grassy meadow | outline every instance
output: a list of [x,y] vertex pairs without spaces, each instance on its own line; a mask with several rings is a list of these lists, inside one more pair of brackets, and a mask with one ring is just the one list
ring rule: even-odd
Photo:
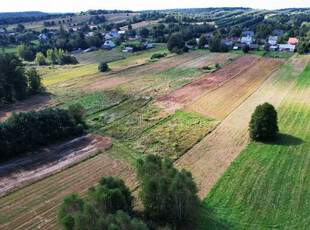
[[264,143],[252,142],[245,148],[217,182],[203,201],[201,212],[201,217],[198,229],[217,229],[310,229],[310,224],[308,220],[310,212],[308,205],[310,197],[310,193],[308,187],[310,180],[310,170],[309,166],[310,158],[310,138],[309,133],[310,105],[309,101],[310,91],[310,63],[300,75],[294,85],[278,108],[278,117],[280,133],[275,141],[268,143]]

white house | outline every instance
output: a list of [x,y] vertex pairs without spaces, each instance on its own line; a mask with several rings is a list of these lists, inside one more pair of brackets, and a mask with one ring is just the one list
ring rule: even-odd
[[286,44],[279,44],[279,50],[281,51],[285,51],[294,52],[296,47],[296,45]]
[[280,37],[276,36],[269,36],[268,41],[269,44],[273,46],[277,44],[278,42],[278,38]]
[[113,41],[107,41],[103,44],[106,45],[108,45],[113,48],[114,46],[115,48],[115,45]]
[[245,36],[247,37],[242,37],[241,39],[241,43],[244,43],[248,45],[254,42],[253,41],[253,40],[251,36]]
[[108,34],[104,34],[106,35],[104,36],[106,40],[111,40],[113,38],[110,34],[106,33]]
[[40,34],[38,37],[39,41],[41,39],[47,40],[45,39],[48,39],[48,36],[44,34]]

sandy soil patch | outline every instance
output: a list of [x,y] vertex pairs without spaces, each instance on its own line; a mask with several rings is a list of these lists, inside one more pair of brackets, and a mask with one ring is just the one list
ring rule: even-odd
[[42,151],[1,164],[0,165],[0,195],[12,189],[35,180],[37,180],[57,172],[66,167],[102,150],[110,148],[112,144],[110,138],[97,136],[86,135],[60,144],[54,145]]

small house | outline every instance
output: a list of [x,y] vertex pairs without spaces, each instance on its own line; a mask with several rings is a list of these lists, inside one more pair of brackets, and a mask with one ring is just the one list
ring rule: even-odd
[[122,35],[120,34],[125,34],[125,31],[118,31],[118,34]]
[[87,37],[93,37],[94,35],[94,33],[93,32],[89,32],[84,35]]
[[143,36],[136,34],[138,35],[135,35],[136,40],[137,39],[141,39],[142,37]]
[[299,41],[298,38],[289,38],[288,43],[288,44],[293,45],[297,45],[298,41]]
[[250,44],[249,47],[251,51],[258,51],[259,49],[259,45],[257,44]]
[[238,41],[239,43],[240,39],[239,37],[233,37],[229,38],[230,43],[231,42],[236,41]]
[[241,35],[243,36],[247,36],[245,37],[250,36],[250,37],[254,36],[254,31],[242,31]]
[[283,36],[284,34],[284,30],[277,30],[277,29],[273,31],[273,34],[276,36]]
[[209,45],[207,44],[205,44],[203,48],[204,49],[209,49]]
[[85,50],[84,49],[84,53],[95,51],[97,50],[97,47],[93,46],[89,48]]
[[133,47],[126,47],[122,52],[124,53],[133,52]]
[[79,50],[72,51],[71,54],[75,54],[82,53],[84,51],[80,48],[77,49]]
[[241,43],[244,43],[248,45],[254,42],[253,41],[253,40],[251,36],[245,36],[247,37],[242,37],[241,39]]
[[111,50],[113,48],[109,45],[107,45],[103,44],[101,47],[101,49],[107,50]]
[[104,45],[107,45],[111,47],[111,48],[115,47],[115,45],[113,41],[105,41]]
[[104,35],[104,38],[107,40],[111,40],[113,37],[108,33]]
[[145,47],[147,49],[152,48],[153,47],[152,43],[151,43],[147,41],[143,42],[140,44]]
[[268,41],[269,44],[272,45],[272,46],[277,44],[278,42],[279,37],[277,36],[269,36]]
[[40,39],[47,40],[48,38],[48,36],[44,34],[40,34],[38,37],[39,41]]
[[269,51],[276,51],[280,48],[279,47],[278,45],[274,45],[269,47]]
[[288,44],[279,44],[279,49],[280,51],[293,52],[295,51],[296,45]]
[[240,50],[247,44],[241,43],[236,43],[233,48],[233,50]]
[[192,45],[186,45],[186,47],[190,50],[194,50],[194,46]]

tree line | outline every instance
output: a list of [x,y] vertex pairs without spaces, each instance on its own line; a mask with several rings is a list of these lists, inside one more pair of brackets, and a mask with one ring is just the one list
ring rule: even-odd
[[28,151],[35,150],[39,147],[49,144],[54,143],[55,141],[82,134],[85,130],[86,126],[83,120],[83,110],[80,105],[73,105],[67,110],[57,108],[55,109],[50,108],[38,111],[21,112],[17,114],[13,113],[6,121],[0,123],[0,161],[6,160],[18,155],[27,153]]
[[0,103],[10,103],[19,100],[25,99],[27,96],[40,93],[44,91],[44,87],[42,86],[40,76],[34,67],[29,69],[30,70],[25,70],[24,66],[21,60],[16,55],[10,54],[7,54],[0,56]]

